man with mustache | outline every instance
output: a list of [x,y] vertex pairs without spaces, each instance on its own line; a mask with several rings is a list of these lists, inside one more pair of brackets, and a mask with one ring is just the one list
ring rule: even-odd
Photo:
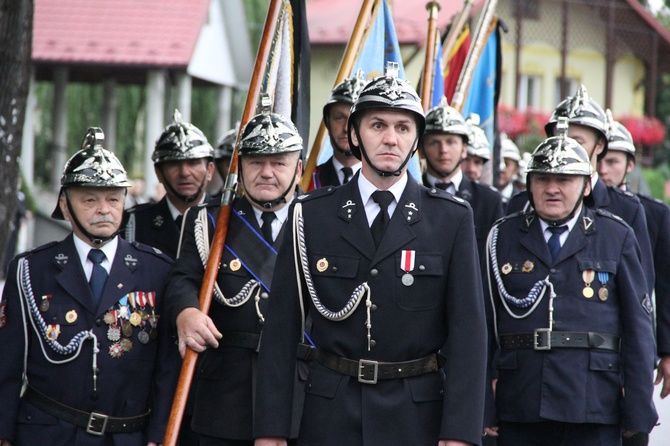
[[87,446],[117,444],[139,446],[162,443],[180,367],[178,351],[163,320],[164,297],[162,291],[172,261],[156,249],[137,243],[130,243],[118,236],[127,188],[130,184],[123,166],[113,154],[102,147],[104,136],[100,128],[89,128],[79,151],[70,158],[64,169],[58,203],[51,217],[71,223],[72,234],[60,242],[53,242],[18,256],[12,260],[0,305],[0,343],[3,347],[0,365],[0,444],[17,446],[42,444]]
[[[252,424],[254,417],[253,395],[256,391],[257,355],[270,300],[283,297],[270,289],[276,257],[286,230],[289,205],[294,199],[302,171],[301,153],[303,149],[303,141],[292,122],[266,108],[247,123],[238,144],[240,184],[244,194],[234,200],[223,256],[220,265],[212,304],[208,315],[200,312],[198,298],[220,208],[219,204],[211,203],[194,207],[187,213],[180,253],[167,284],[167,293],[170,309],[170,320],[176,325],[181,353],[188,347],[201,353],[195,383],[192,429],[197,435],[200,446],[241,446],[253,444]],[[300,419],[301,400],[297,398],[295,406],[293,438],[297,437],[297,424]],[[307,359],[311,351],[310,347],[302,344],[299,349],[301,359]]]
[[330,143],[333,149],[333,156],[315,169],[309,190],[326,186],[339,186],[349,181],[360,168],[361,162],[353,155],[349,145],[347,130],[347,125],[351,107],[357,98],[366,81],[363,72],[359,71],[355,76],[345,80],[334,88],[323,110],[323,119],[329,135]]
[[369,445],[460,446],[480,443],[483,416],[486,351],[486,330],[472,210],[466,201],[435,188],[419,186],[407,173],[407,163],[416,152],[426,124],[420,98],[408,82],[398,78],[398,65],[390,62],[385,75],[376,77],[365,86],[353,106],[348,125],[351,150],[362,162],[361,170],[345,186],[321,188],[296,198],[288,218],[290,226],[278,256],[272,284],[274,295],[269,304],[259,356],[255,425],[256,446],[285,445],[290,433],[297,344],[303,337],[304,326],[311,324],[310,337],[318,349],[310,364],[299,437],[300,444],[338,445]]
[[173,122],[167,126],[157,142],[152,156],[155,172],[166,193],[164,197],[156,203],[149,203],[136,206],[127,211],[124,220],[122,235],[129,241],[136,240],[159,249],[173,259],[176,258],[184,213],[191,207],[211,200],[206,191],[214,171],[214,150],[201,130],[190,123],[184,122],[179,111],[175,110]]

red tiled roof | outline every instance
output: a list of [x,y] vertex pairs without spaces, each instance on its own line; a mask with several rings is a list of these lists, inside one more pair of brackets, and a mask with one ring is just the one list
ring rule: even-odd
[[[346,44],[350,38],[360,10],[363,0],[307,0],[307,12],[311,44]],[[393,14],[398,39],[401,44],[410,44],[422,46],[426,39],[428,15],[425,6],[428,0],[389,0]],[[458,13],[463,6],[463,2],[455,0],[438,0],[441,9],[438,15],[438,27],[443,32],[454,15]],[[484,0],[475,0],[472,11],[479,11],[483,5]]]
[[64,62],[126,65],[172,66],[188,66],[201,29],[207,18],[210,0],[35,0],[33,43],[33,60],[37,62]]

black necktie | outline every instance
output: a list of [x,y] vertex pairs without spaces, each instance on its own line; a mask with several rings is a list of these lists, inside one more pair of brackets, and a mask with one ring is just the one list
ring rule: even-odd
[[553,260],[555,260],[559,253],[561,248],[560,239],[561,234],[568,229],[567,224],[562,226],[554,227],[548,227],[548,229],[552,234],[549,239],[547,243]]
[[353,169],[350,167],[343,167],[341,170],[344,176],[343,183],[341,184],[346,184],[351,178],[353,175]]
[[263,222],[261,228],[262,234],[265,240],[271,245],[273,244],[272,223],[276,217],[275,212],[262,212],[261,218]]
[[96,305],[100,302],[105,284],[108,277],[108,274],[106,270],[101,264],[106,257],[103,251],[99,249],[91,249],[88,254],[88,258],[93,264],[92,272],[89,283]]
[[380,209],[371,226],[371,231],[376,248],[379,246],[384,234],[390,220],[388,213],[388,206],[394,199],[393,194],[389,191],[378,191],[373,192],[372,197],[375,202],[379,204]]
[[179,231],[181,231],[181,229],[183,221],[183,215],[180,215],[176,217],[175,222]]
[[435,187],[439,189],[441,189],[446,191],[454,184],[450,181],[448,182],[441,182],[435,183]]

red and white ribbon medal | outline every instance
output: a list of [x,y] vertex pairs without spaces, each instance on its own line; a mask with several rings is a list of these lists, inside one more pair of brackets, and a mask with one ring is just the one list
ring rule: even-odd
[[414,277],[410,273],[414,270],[415,260],[416,255],[414,250],[402,250],[401,253],[400,268],[406,273],[402,276],[401,280],[404,285],[410,287],[414,282]]

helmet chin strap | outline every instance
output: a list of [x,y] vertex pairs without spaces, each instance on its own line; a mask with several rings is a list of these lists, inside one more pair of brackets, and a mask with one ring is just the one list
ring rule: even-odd
[[339,153],[346,157],[353,157],[353,154],[351,150],[345,150],[343,149],[337,144],[332,136],[329,136],[330,142],[332,147]]
[[430,161],[426,155],[425,160],[427,165],[430,169],[432,174],[433,174],[441,179],[447,178],[451,176],[458,170],[460,166],[463,161],[463,158],[459,158],[459,160],[453,169],[452,169],[447,172],[440,171],[436,169]]
[[121,229],[119,225],[114,233],[108,236],[104,237],[96,236],[86,230],[80,222],[75,213],[71,205],[70,201],[69,196],[66,189],[64,192],[66,199],[66,204],[71,218],[73,222],[82,233],[95,245],[100,246],[117,236]]
[[359,144],[359,148],[363,158],[365,159],[367,163],[379,176],[383,177],[396,176],[400,176],[404,168],[408,163],[418,148],[417,144],[418,144],[419,137],[418,133],[412,145],[412,149],[408,153],[408,154],[402,164],[394,171],[384,171],[376,167],[370,160],[366,152],[360,136],[359,130],[357,125],[353,125]]
[[[245,188],[245,195],[253,202],[259,205],[264,209],[271,209],[281,204],[287,203],[286,197],[293,189],[295,184],[295,180],[299,163],[296,163],[293,178],[288,188],[277,198],[273,200],[267,201],[261,201],[252,196]],[[239,175],[241,184],[244,184],[242,164],[241,162],[238,167]]]
[[[206,180],[206,174],[202,180],[200,184],[196,193],[191,195],[184,195],[179,193],[167,180],[163,183],[166,188],[174,195],[180,200],[186,203],[191,203],[200,197],[203,190],[205,186]],[[161,169],[161,173],[164,179],[165,177],[162,170],[159,164],[159,169]]]

